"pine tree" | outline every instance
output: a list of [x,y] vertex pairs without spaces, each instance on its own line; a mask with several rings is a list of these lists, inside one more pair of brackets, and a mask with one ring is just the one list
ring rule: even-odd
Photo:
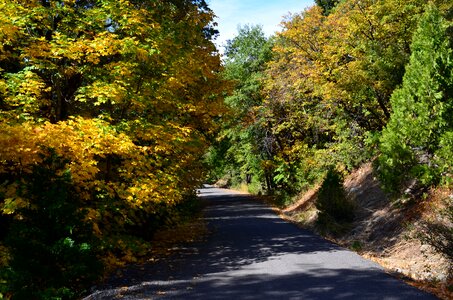
[[403,80],[402,86],[394,92],[391,98],[392,113],[391,118],[380,139],[380,147],[382,154],[379,160],[381,171],[381,175],[384,185],[390,190],[396,191],[406,179],[413,178],[417,179],[423,184],[432,184],[439,178],[439,168],[435,162],[439,157],[437,153],[442,157],[441,144],[452,144],[448,139],[453,129],[451,116],[452,108],[452,89],[453,55],[447,31],[449,25],[434,5],[429,4],[426,11],[420,20],[411,45],[411,56]]

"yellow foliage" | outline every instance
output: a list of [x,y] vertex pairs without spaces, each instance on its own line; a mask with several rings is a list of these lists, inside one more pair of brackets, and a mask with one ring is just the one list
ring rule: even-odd
[[[36,209],[36,199],[26,189],[40,168],[48,168],[52,175],[70,185],[70,191],[75,193],[83,219],[96,237],[106,244],[119,232],[127,232],[129,226],[141,226],[165,207],[170,210],[195,189],[203,178],[202,156],[210,138],[219,126],[213,119],[225,112],[222,96],[224,82],[218,78],[221,68],[220,60],[211,41],[207,40],[202,30],[212,19],[212,14],[203,12],[190,3],[183,13],[164,1],[151,1],[139,6],[128,1],[99,1],[87,10],[76,1],[65,1],[63,6],[52,0],[46,8],[38,1],[0,1],[0,65],[5,69],[0,69],[0,181],[0,212],[16,220],[24,218],[23,209]],[[119,239],[113,246],[103,248],[105,263],[110,266],[121,266],[125,261],[134,262],[137,258],[131,250],[131,245]]]

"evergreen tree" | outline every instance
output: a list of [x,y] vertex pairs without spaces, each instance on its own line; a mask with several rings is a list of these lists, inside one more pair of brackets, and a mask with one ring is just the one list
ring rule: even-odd
[[332,9],[338,4],[339,0],[315,0],[315,3],[323,9],[324,15],[329,15]]
[[391,98],[392,112],[391,118],[380,139],[380,147],[382,154],[379,160],[381,171],[381,175],[384,185],[390,190],[396,191],[408,178],[416,178],[423,184],[430,184],[439,178],[440,170],[437,160],[443,161],[442,166],[451,166],[451,156],[441,145],[447,146],[452,144],[451,140],[453,127],[451,115],[453,106],[452,89],[453,56],[449,37],[447,32],[449,24],[441,15],[436,6],[429,4],[426,11],[420,20],[418,27],[413,37],[410,60],[406,68],[402,86],[394,92]]

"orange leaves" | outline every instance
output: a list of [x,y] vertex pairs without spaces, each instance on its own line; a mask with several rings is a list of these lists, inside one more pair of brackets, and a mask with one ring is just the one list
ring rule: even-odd
[[9,215],[15,213],[16,210],[26,207],[30,204],[26,200],[16,194],[19,187],[17,183],[8,184],[4,184],[0,185],[0,191],[3,195],[4,199],[3,203],[0,203],[0,212]]
[[[293,16],[291,20],[284,23],[286,30],[279,34],[283,41],[275,50],[282,55],[289,55],[291,61],[291,65],[294,65],[294,71],[288,70],[295,83],[295,89],[299,89],[302,86],[308,86],[316,95],[330,101],[338,99],[337,95],[331,94],[337,92],[331,85],[341,79],[339,71],[347,61],[348,57],[352,58],[351,54],[344,45],[350,42],[350,38],[346,33],[348,25],[348,21],[340,11],[330,14],[328,17],[324,16],[321,7],[315,6],[306,11],[300,15]],[[302,79],[301,84],[296,83]]]
[[76,96],[76,100],[81,102],[85,102],[89,99],[93,99],[92,103],[96,106],[108,103],[114,105],[121,102],[121,101],[125,96],[126,92],[126,88],[122,86],[118,83],[108,83],[101,81],[96,81],[90,85],[79,90],[81,93]]
[[76,118],[56,124],[33,125],[29,123],[13,126],[2,126],[0,134],[0,156],[2,160],[0,165],[4,171],[8,169],[16,173],[23,172],[31,172],[32,168],[41,161],[43,156],[47,155],[47,149],[52,149],[59,156],[69,161],[65,168],[70,170],[73,181],[83,189],[82,185],[89,185],[94,181],[99,170],[97,166],[97,158],[112,154],[125,155],[135,147],[126,136],[118,134],[105,123],[98,120],[88,120],[81,118]]
[[[60,157],[67,161],[66,167],[58,172],[62,173],[69,169],[73,181],[83,199],[90,200],[90,191],[101,189],[117,195],[137,208],[141,208],[152,202],[161,202],[172,203],[181,199],[179,174],[183,168],[190,168],[194,161],[190,158],[200,150],[186,145],[192,138],[192,129],[172,124],[168,127],[155,127],[142,132],[143,137],[156,144],[153,146],[138,146],[132,142],[130,138],[124,134],[118,133],[106,122],[93,119],[84,119],[79,117],[55,124],[47,123],[40,125],[33,125],[29,123],[13,126],[3,126],[0,131],[0,172],[12,172],[16,174],[23,172],[31,172],[47,153],[50,148]],[[106,164],[113,156],[122,157],[122,162],[120,166],[115,166],[118,178],[111,178],[111,182],[99,180],[99,176],[104,177],[106,172],[113,172]],[[171,159],[179,155],[179,161],[165,165],[165,172],[153,168],[157,165],[163,166],[164,162],[155,159]]]
[[66,58],[74,61],[78,63],[84,63],[99,64],[102,57],[106,57],[130,51],[126,45],[135,45],[136,43],[132,38],[120,38],[115,34],[107,31],[98,33],[94,37],[80,38],[74,38],[58,32],[54,33],[50,48],[51,58],[61,59]]
[[16,42],[20,35],[21,26],[23,26],[24,22],[23,14],[25,13],[21,6],[16,3],[9,1],[2,1],[0,4],[0,41],[3,41],[0,44],[0,59],[7,57],[9,51],[7,50],[5,46],[11,46]]

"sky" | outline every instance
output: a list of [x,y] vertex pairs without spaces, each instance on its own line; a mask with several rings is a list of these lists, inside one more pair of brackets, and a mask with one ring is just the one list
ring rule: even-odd
[[207,0],[208,5],[214,12],[217,17],[215,21],[219,24],[217,28],[220,32],[220,35],[215,42],[220,47],[225,44],[226,40],[234,38],[237,34],[238,25],[262,25],[264,33],[269,36],[281,30],[280,23],[284,17],[291,13],[298,13],[302,11],[306,8],[314,5],[314,0]]

